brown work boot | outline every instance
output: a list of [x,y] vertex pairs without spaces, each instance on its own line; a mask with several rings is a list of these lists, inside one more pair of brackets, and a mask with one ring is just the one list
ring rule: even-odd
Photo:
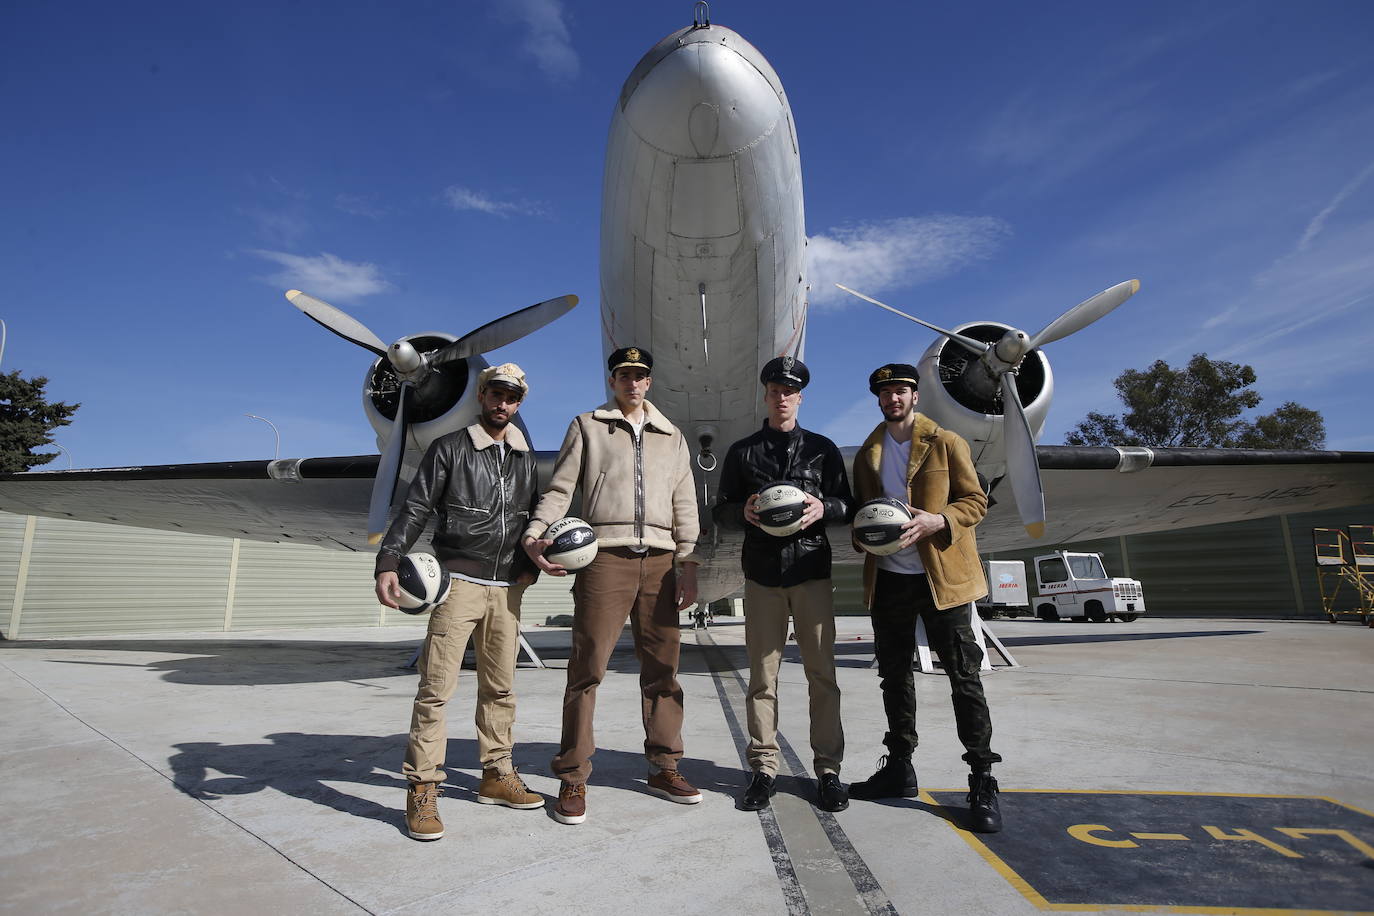
[[502,805],[517,809],[534,809],[544,806],[544,798],[530,790],[523,782],[516,772],[501,773],[494,768],[485,768],[478,794],[478,801],[483,804]]
[[410,837],[419,840],[436,840],[444,837],[444,828],[438,813],[437,804],[441,791],[437,783],[409,783],[407,790],[406,824]]
[[585,784],[564,783],[560,789],[558,800],[553,810],[553,817],[562,824],[574,825],[583,823],[586,819]]
[[662,769],[648,777],[647,784],[651,791],[679,804],[696,804],[702,801],[702,795],[698,790],[685,780],[677,770],[671,769]]

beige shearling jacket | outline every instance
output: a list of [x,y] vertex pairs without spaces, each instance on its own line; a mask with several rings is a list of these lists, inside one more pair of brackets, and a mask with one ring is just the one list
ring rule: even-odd
[[[907,472],[907,504],[945,517],[947,529],[916,543],[937,608],[945,609],[972,602],[988,593],[978,553],[973,527],[987,514],[987,497],[978,479],[966,440],[917,412]],[[887,427],[884,421],[873,431],[857,453],[854,463],[855,496],[860,503],[885,495],[881,479],[881,455]],[[866,554],[864,572],[865,603],[872,608],[877,566],[875,557]]]
[[594,528],[600,547],[641,546],[673,551],[678,562],[700,563],[694,552],[699,532],[697,502],[687,443],[679,430],[650,402],[644,401],[646,419],[639,443],[614,399],[600,409],[577,415],[569,425],[550,479],[524,535],[538,539],[550,524],[566,515],[577,488],[582,494],[581,517]]

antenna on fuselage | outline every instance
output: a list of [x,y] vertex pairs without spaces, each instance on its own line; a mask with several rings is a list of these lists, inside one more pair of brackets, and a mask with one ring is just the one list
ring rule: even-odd
[[694,7],[693,29],[710,28],[709,4],[706,0],[697,0]]

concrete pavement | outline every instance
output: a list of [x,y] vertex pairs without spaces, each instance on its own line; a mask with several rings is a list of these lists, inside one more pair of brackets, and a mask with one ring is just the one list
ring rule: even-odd
[[[1008,820],[1004,844],[982,843],[959,827],[962,809],[948,794],[882,803],[860,802],[833,816],[812,807],[810,776],[782,779],[772,810],[760,816],[733,808],[742,783],[744,628],[729,618],[704,632],[684,630],[682,678],[687,707],[683,771],[707,796],[701,806],[677,806],[645,792],[636,670],[627,632],[599,694],[595,767],[584,826],[560,826],[544,810],[518,811],[476,804],[479,769],[471,723],[475,678],[467,671],[449,708],[449,781],[440,804],[448,835],[434,844],[411,841],[404,832],[401,760],[416,676],[402,669],[423,629],[361,629],[204,633],[0,643],[0,797],[5,827],[0,845],[6,912],[635,913],[1030,913],[1077,899],[1076,909],[1165,906],[1184,912],[1248,909],[1374,911],[1374,858],[1360,851],[1374,808],[1373,632],[1351,623],[1145,618],[1130,624],[992,622],[1022,666],[986,675]],[[527,635],[551,666],[519,672],[516,762],[531,788],[553,799],[558,784],[547,772],[558,738],[568,631],[536,630]],[[867,620],[842,617],[837,645],[847,743],[844,782],[868,776],[881,753],[884,725]],[[924,790],[963,790],[965,776],[944,677],[917,674],[922,742],[915,762]],[[1211,798],[1260,795],[1329,797],[1354,820],[1323,828],[1329,813],[1297,807],[1281,821],[1243,824],[1244,814],[1207,814]],[[794,649],[781,673],[781,729],[797,774],[810,770],[805,681]],[[1056,820],[1070,789],[1113,793],[1098,831]],[[1156,866],[1187,872],[1170,899],[1156,902],[1143,875]],[[1263,875],[1319,876],[1291,899],[1264,897]],[[1131,827],[1136,798],[1148,798],[1176,834]],[[1147,857],[1187,847],[1192,866]],[[1234,890],[1216,890],[1214,870],[1239,878]],[[1033,854],[1038,840],[1069,853]]]

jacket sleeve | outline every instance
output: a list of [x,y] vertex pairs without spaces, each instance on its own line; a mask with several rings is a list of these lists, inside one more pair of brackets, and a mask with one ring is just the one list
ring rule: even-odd
[[827,524],[838,524],[850,522],[856,509],[842,456],[834,443],[827,441],[824,457],[822,487],[824,510],[823,521]]
[[684,436],[678,432],[678,467],[672,495],[673,513],[673,539],[676,546],[675,556],[676,562],[700,564],[701,560],[694,553],[700,529],[694,476],[692,472],[689,450]]
[[978,478],[968,445],[963,438],[950,434],[947,438],[949,478],[949,501],[941,513],[946,518],[947,530],[937,535],[943,548],[973,534],[973,528],[986,516],[988,505],[987,497]]
[[749,527],[744,515],[744,507],[748,497],[752,494],[743,467],[742,451],[737,444],[730,448],[723,464],[717,501],[712,510],[712,517],[716,524],[724,529],[743,530]]
[[531,515],[531,520],[524,533],[524,537],[539,538],[550,525],[565,516],[581,476],[583,457],[583,440],[580,417],[575,417],[570,424],[555,464],[549,487],[538,501]]
[[[532,573],[536,582],[540,573],[539,569],[529,557],[519,542],[523,537],[523,533],[515,545],[511,570],[509,574],[512,582],[523,574]],[[534,452],[527,452],[527,459],[530,464],[531,487],[527,508],[529,512],[529,517],[533,518],[534,512],[540,499],[538,462]]]
[[409,487],[406,498],[386,534],[379,549],[374,569],[374,575],[397,569],[401,560],[421,535],[446,489],[451,457],[451,449],[441,447],[442,438],[430,444]]

